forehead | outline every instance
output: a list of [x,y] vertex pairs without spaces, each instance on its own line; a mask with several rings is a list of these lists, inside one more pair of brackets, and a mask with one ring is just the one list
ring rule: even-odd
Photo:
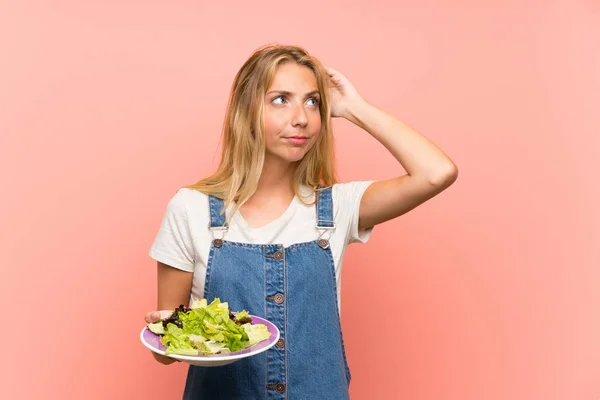
[[279,65],[276,69],[274,77],[269,90],[285,90],[293,92],[310,92],[318,89],[316,77],[311,69],[305,66],[289,62]]

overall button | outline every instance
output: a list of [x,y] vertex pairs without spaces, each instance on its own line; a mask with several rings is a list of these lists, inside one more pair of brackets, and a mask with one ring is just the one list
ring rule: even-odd
[[282,383],[279,383],[275,385],[275,390],[280,393],[284,393],[286,389],[286,385]]
[[276,294],[273,298],[274,302],[278,304],[282,304],[284,301],[284,296],[281,294]]
[[279,384],[275,385],[275,390],[280,393],[286,392],[285,391],[285,384],[281,383],[277,383]]
[[275,346],[278,348],[283,348],[285,345],[285,340],[282,338],[281,338],[276,342]]
[[327,249],[329,246],[329,241],[325,239],[319,239],[317,243],[319,247],[321,247],[323,249]]
[[283,253],[280,251],[276,251],[273,256],[276,260],[281,260],[283,257]]
[[217,239],[213,240],[213,245],[218,248],[222,246],[223,244],[223,240],[221,239]]

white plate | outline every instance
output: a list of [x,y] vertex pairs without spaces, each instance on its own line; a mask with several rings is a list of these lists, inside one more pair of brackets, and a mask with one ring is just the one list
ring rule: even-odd
[[264,340],[246,349],[231,353],[191,356],[165,353],[165,347],[160,340],[160,337],[152,332],[145,326],[140,333],[140,339],[143,345],[155,353],[173,358],[192,365],[201,366],[220,366],[230,364],[244,358],[259,354],[273,347],[280,338],[280,333],[278,328],[273,324],[267,320],[256,316],[251,316],[252,324],[263,324],[267,326],[268,330],[271,334],[270,338]]

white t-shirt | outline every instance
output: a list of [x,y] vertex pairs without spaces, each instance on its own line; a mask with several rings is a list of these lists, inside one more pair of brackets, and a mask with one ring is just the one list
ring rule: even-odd
[[[149,253],[150,257],[162,263],[194,274],[191,296],[198,299],[203,298],[208,258],[213,234],[208,228],[210,220],[208,195],[195,190],[182,188],[170,199],[159,230]],[[238,211],[232,216],[223,239],[236,242],[258,244],[281,244],[286,247],[296,243],[308,242],[318,239],[323,232],[316,229],[316,205],[306,206],[295,196],[287,210],[275,220],[260,228],[251,228]],[[359,206],[363,193],[373,181],[358,181],[333,185],[332,194],[335,229],[326,231],[321,237],[329,240],[335,266],[338,302],[341,306],[341,276],[342,260],[347,246],[351,243],[359,242],[364,243],[369,239],[372,229],[358,231]],[[309,204],[314,198],[314,194],[309,188],[303,187],[301,193],[303,197],[308,196]],[[221,237],[223,232],[215,231],[216,237]]]

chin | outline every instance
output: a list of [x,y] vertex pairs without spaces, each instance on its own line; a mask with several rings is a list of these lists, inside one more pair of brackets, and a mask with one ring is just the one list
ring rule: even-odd
[[289,163],[296,163],[302,160],[305,156],[307,152],[308,151],[287,151],[289,152],[275,153],[270,153],[269,156],[270,156]]
[[288,159],[292,162],[298,162],[302,160],[306,155],[308,152],[310,148],[306,147],[307,148],[299,149],[295,149],[296,151],[289,152],[288,155]]
[[305,153],[304,153],[300,155],[289,155],[285,157],[281,157],[285,160],[291,163],[295,163],[299,162],[305,157]]

